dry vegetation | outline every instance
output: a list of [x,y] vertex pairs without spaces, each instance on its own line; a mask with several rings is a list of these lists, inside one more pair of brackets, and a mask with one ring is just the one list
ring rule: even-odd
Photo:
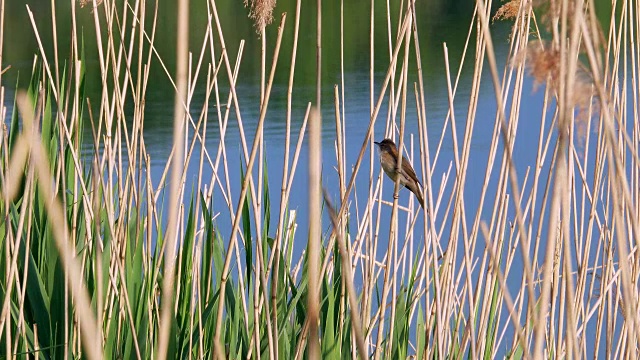
[[[13,114],[7,114],[2,98],[0,112],[11,125],[2,127],[0,156],[1,222],[0,348],[4,356],[114,358],[367,358],[551,358],[636,358],[640,341],[639,301],[640,131],[638,124],[638,72],[640,54],[633,39],[638,37],[637,1],[624,2],[624,11],[615,12],[608,29],[600,29],[592,1],[543,1],[535,14],[530,1],[511,1],[494,16],[514,20],[507,65],[498,69],[491,34],[489,4],[478,0],[461,66],[473,69],[467,117],[455,119],[460,110],[453,106],[461,71],[449,67],[447,46],[443,46],[450,109],[440,134],[427,133],[430,112],[426,109],[419,38],[411,3],[403,4],[396,40],[383,50],[392,54],[383,83],[371,83],[371,118],[355,164],[346,164],[344,84],[335,87],[335,114],[324,114],[325,127],[335,124],[336,174],[341,199],[324,199],[333,230],[321,238],[320,115],[310,104],[300,129],[292,129],[291,107],[301,6],[316,6],[298,1],[296,13],[281,17],[277,37],[263,40],[277,44],[262,68],[262,106],[256,128],[245,128],[235,83],[243,52],[228,54],[220,23],[215,0],[190,4],[208,12],[211,19],[202,48],[187,49],[188,20],[185,0],[178,14],[178,71],[166,71],[176,86],[174,141],[171,160],[160,179],[153,179],[144,134],[146,89],[154,84],[148,69],[163,62],[153,47],[157,16],[147,2],[106,0],[88,3],[95,22],[99,53],[85,56],[100,59],[103,97],[89,100],[83,95],[83,57],[75,29],[72,47],[65,76],[60,58],[48,59],[40,43],[29,89],[18,93]],[[409,204],[382,201],[382,185],[391,186],[378,167],[370,173],[359,170],[365,161],[374,164],[374,125],[378,121],[386,122],[387,135],[414,151],[413,164],[419,164],[428,211],[421,211],[411,196]],[[290,72],[284,168],[268,176],[279,181],[280,204],[270,203],[263,158],[269,139],[262,136],[275,70]],[[519,121],[533,121],[519,113],[524,96],[532,91],[523,81],[528,73],[540,84],[545,97],[538,134],[518,134]],[[484,173],[470,173],[471,142],[479,126],[494,126]],[[288,210],[293,177],[300,171],[309,171],[310,187],[308,214]],[[481,82],[492,82],[497,105],[494,124],[475,124]],[[225,138],[232,111],[240,132],[243,172],[241,183],[229,183],[229,172],[238,168]],[[536,160],[518,174],[513,150],[522,136],[537,137]],[[272,1],[254,1],[251,12],[262,34],[271,15]],[[294,27],[293,58],[279,58],[283,27]],[[453,144],[454,160],[446,173],[435,173],[443,143]],[[464,194],[471,181],[482,181],[479,207],[466,206]],[[417,143],[404,131],[407,112],[418,112]],[[196,86],[207,94],[202,112],[188,112]],[[198,159],[194,194],[184,180],[191,159]],[[195,147],[205,143],[210,125],[220,129],[216,147]],[[308,244],[307,251],[298,258],[291,256],[294,243]],[[296,229],[296,216],[309,216],[310,229]],[[368,198],[354,198],[354,184],[368,187]],[[96,146],[93,156],[80,157],[82,142]],[[299,159],[301,145],[309,137],[310,159]],[[391,224],[382,224],[381,210],[388,205],[392,210]],[[92,139],[81,139],[83,125],[92,127]],[[221,233],[215,225],[228,222],[231,233]],[[133,115],[124,114],[126,101],[133,102]],[[463,133],[456,132],[455,122],[467,124]],[[270,216],[277,216],[276,229],[270,227]],[[4,41],[12,41],[6,29],[1,29]],[[165,189],[171,198],[163,212]],[[483,79],[484,61],[492,72]],[[389,103],[387,114],[379,114],[383,103]],[[400,229],[398,218],[410,219]],[[213,177],[202,175],[208,166]],[[212,201],[214,190],[223,194]]]

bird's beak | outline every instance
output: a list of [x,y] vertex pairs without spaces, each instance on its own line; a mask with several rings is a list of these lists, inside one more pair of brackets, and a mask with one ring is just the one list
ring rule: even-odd
[[374,141],[374,145],[375,144],[379,146],[382,144],[379,142]]

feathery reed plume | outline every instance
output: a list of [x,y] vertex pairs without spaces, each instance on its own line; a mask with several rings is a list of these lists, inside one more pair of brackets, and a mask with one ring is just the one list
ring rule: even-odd
[[492,22],[500,20],[509,20],[517,18],[519,8],[522,0],[512,0],[500,7],[496,12],[492,18]]
[[[534,89],[537,89],[540,85],[545,84],[550,87],[552,93],[558,94],[561,78],[560,74],[561,60],[561,52],[553,47],[548,41],[540,40],[530,41],[525,51],[516,57],[516,62],[526,60],[527,67],[529,71],[529,75],[534,79]],[[586,67],[578,61],[578,65],[569,98],[569,106],[577,108],[577,115],[576,120],[583,123],[589,120],[589,109],[592,116],[598,112],[598,102],[594,101],[596,97],[594,86]],[[584,129],[584,125],[579,128]]]
[[276,5],[276,0],[245,0],[244,3],[245,7],[250,7],[250,11],[249,16],[254,22],[254,26],[259,34],[263,28],[272,23],[273,19],[273,10]]

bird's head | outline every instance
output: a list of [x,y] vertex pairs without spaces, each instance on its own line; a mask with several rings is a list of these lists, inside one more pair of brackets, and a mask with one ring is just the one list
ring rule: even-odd
[[396,153],[397,149],[395,143],[390,139],[386,138],[380,142],[373,142],[379,147],[380,151],[387,151],[392,153]]

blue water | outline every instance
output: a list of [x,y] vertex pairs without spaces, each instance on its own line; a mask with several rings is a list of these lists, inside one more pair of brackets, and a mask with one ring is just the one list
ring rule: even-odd
[[[475,120],[464,194],[467,227],[470,231],[480,200],[497,110],[494,88],[485,63]],[[527,76],[525,80],[518,127],[513,153],[520,189],[525,199],[531,191],[543,108],[544,88],[535,89],[534,80]],[[146,101],[144,138],[147,151],[151,158],[151,178],[157,187],[171,149],[172,137],[173,95],[162,86],[150,86]],[[286,105],[286,84],[276,84],[272,91],[264,129],[265,149],[264,158],[268,167],[271,208],[271,228],[269,235],[274,237],[277,220],[284,152]],[[363,143],[370,118],[370,101],[368,64],[359,69],[349,69],[345,74],[345,110],[347,181]],[[335,119],[333,99],[334,83],[341,83],[337,76],[334,82],[326,81],[323,85],[323,185],[338,206],[339,190],[334,146],[335,138]],[[440,72],[430,72],[425,77],[427,132],[432,163],[449,107],[445,74]],[[288,208],[297,211],[297,230],[293,252],[294,263],[299,259],[307,244],[307,204],[308,190],[306,161],[308,152],[306,139],[302,147]],[[432,175],[434,201],[444,176],[452,168],[435,224],[438,230],[444,226],[441,246],[446,249],[449,241],[451,213],[443,225],[443,217],[456,175],[451,127],[449,127]],[[241,76],[237,89],[245,132],[250,151],[259,115],[260,89],[254,78],[244,81]],[[242,152],[235,112],[231,111],[226,136],[232,207],[237,208],[241,183]],[[358,174],[356,187],[351,196],[351,237],[355,237],[358,229],[355,214],[362,217],[369,191],[370,152],[376,149],[368,148]],[[461,153],[471,86],[472,70],[468,67],[463,73],[454,102],[457,134]],[[422,173],[417,149],[419,143],[415,99],[412,89],[418,74],[411,74],[406,116],[405,145],[414,145],[414,167],[420,178]],[[308,102],[315,100],[315,86],[297,85],[294,93],[292,117],[292,148],[291,159]],[[231,231],[231,217],[217,185],[213,195],[213,213],[217,214],[216,223],[224,239],[228,239]],[[503,145],[500,141],[481,220],[490,222],[499,176],[499,164],[503,157]],[[210,106],[206,145],[211,157],[215,156],[220,138],[215,106]],[[189,204],[189,197],[204,189],[195,189],[198,174],[199,148],[197,144],[187,174],[185,205]],[[387,247],[391,206],[382,206],[377,260],[381,261]],[[507,26],[496,26],[494,36],[500,68],[508,61]],[[522,262],[519,250],[506,281],[513,295],[521,286]],[[376,120],[374,140],[383,139],[389,100],[388,93]],[[423,243],[423,216],[418,216],[414,232],[414,253],[419,253]],[[199,88],[194,95],[191,111],[197,122],[204,97],[203,89]],[[381,199],[393,202],[393,184],[385,178]],[[542,170],[540,184],[546,184],[553,151],[549,150]],[[380,91],[386,69],[379,67],[375,76],[375,101]],[[472,256],[481,258],[485,247],[484,237],[480,234]],[[554,107],[552,103],[546,116],[545,135],[550,131]],[[442,69],[442,53],[429,53],[430,61]],[[406,206],[413,194],[401,189],[399,202]],[[513,333],[509,331],[500,346],[506,350],[510,347]],[[406,225],[407,215],[400,211],[399,227],[401,236]],[[508,223],[515,224],[513,198],[509,204]],[[543,245],[538,254],[544,254],[547,231],[545,222],[541,234]],[[203,178],[206,184],[213,174],[205,161]],[[500,331],[510,321],[505,308],[499,326]],[[376,158],[373,164],[374,184],[381,172]],[[462,244],[456,258],[456,269],[462,269]],[[541,186],[538,193],[536,209],[538,215],[543,196]],[[226,102],[228,89],[222,86],[220,103]],[[93,155],[92,146],[87,146],[83,151],[86,159]],[[596,134],[593,130],[589,152],[593,154]],[[593,164],[590,164],[587,179],[593,182]],[[526,185],[523,189],[522,182],[528,169],[531,171]],[[323,232],[331,231],[325,214]],[[505,113],[509,115],[511,98],[507,98]],[[356,282],[361,285],[362,273],[356,273]],[[578,190],[576,202],[580,203],[583,194]],[[5,99],[13,99],[13,94],[9,91]],[[534,238],[538,221],[534,218]],[[288,59],[280,59],[283,64],[288,65]],[[256,162],[254,180],[258,175]],[[284,65],[279,71],[289,71]],[[510,185],[506,190],[513,195]],[[88,126],[85,138],[90,136]],[[571,259],[575,270],[577,262]]]

